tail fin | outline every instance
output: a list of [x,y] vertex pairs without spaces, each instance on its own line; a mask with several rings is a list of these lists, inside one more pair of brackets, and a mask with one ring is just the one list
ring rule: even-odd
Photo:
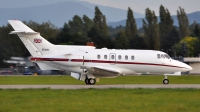
[[11,25],[15,31],[13,31],[9,34],[17,34],[25,46],[31,54],[31,55],[35,57],[40,56],[48,55],[54,52],[55,53],[56,51],[54,45],[52,44],[42,37],[41,37],[39,33],[34,31],[30,28],[20,21],[16,20],[8,20],[8,21]]

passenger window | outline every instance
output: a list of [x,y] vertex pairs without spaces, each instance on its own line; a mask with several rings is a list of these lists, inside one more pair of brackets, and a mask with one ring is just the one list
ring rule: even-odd
[[121,58],[121,54],[120,56],[119,54],[118,59],[121,60],[122,56]]
[[131,59],[134,60],[134,56],[131,56]]
[[128,60],[128,56],[126,54],[125,59]]
[[100,59],[100,55],[97,55],[97,58]]
[[104,55],[104,59],[107,59],[107,55]]
[[158,55],[157,53],[157,58],[160,59],[161,58],[159,53]]

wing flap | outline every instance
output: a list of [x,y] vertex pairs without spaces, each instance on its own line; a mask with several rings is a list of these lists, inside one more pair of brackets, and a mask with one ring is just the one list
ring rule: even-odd
[[89,66],[81,66],[81,69],[86,69],[90,75],[91,74],[92,74],[96,77],[115,77],[119,76],[121,72],[117,70],[111,68],[107,68],[99,66],[93,66],[95,67]]

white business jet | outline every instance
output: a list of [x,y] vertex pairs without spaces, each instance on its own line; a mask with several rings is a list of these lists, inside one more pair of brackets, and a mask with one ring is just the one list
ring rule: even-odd
[[31,60],[37,63],[41,70],[65,70],[71,72],[71,76],[79,80],[85,81],[86,84],[90,84],[92,85],[99,81],[99,78],[113,78],[122,75],[145,74],[161,74],[165,76],[163,80],[164,85],[170,83],[166,76],[173,75],[171,76],[181,75],[181,71],[182,72],[190,71],[192,68],[188,65],[184,63],[174,60],[164,52],[152,50],[120,50],[101,48],[103,49],[96,49],[92,46],[84,46],[62,45],[54,45],[49,42],[40,35],[40,33],[34,31],[20,21],[16,20],[8,20],[11,25],[14,29],[10,34],[17,34],[21,40],[32,56]]

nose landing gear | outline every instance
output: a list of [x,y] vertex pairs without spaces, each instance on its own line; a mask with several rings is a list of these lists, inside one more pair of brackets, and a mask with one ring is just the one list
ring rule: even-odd
[[163,80],[163,84],[169,84],[169,81],[166,75],[165,78]]

